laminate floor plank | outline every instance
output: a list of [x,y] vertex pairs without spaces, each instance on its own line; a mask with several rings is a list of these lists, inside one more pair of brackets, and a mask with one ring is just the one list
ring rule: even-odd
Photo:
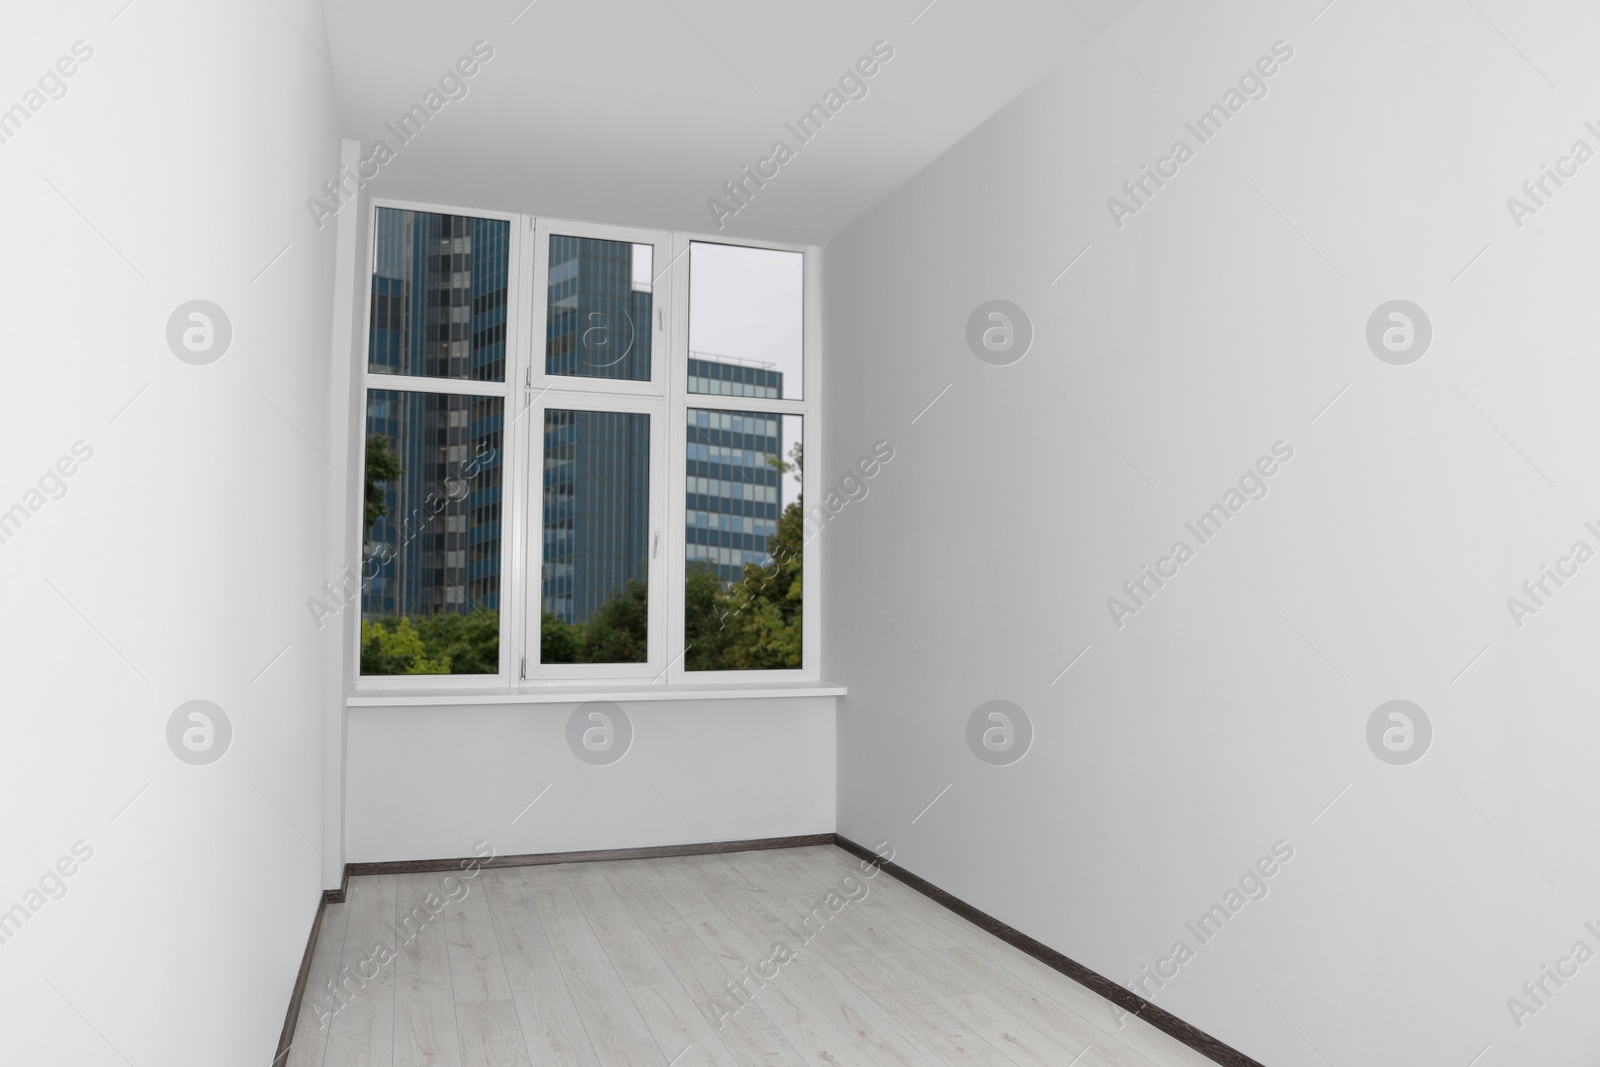
[[[883,943],[886,936],[902,942],[912,972],[929,980],[939,991],[940,1003],[975,1027],[1019,1064],[1054,1059],[1061,1049],[1089,1050],[1083,1062],[1094,1067],[1185,1067],[1209,1062],[1175,1040],[953,914],[888,876],[880,873],[869,881],[854,867],[858,879],[872,887],[860,907],[872,924],[851,924],[851,933],[879,945],[886,955],[895,956],[894,946]],[[834,871],[850,873],[835,850],[793,850],[821,861],[813,870],[800,855],[781,858],[791,872],[820,879]],[[1006,961],[1040,979],[1036,986],[970,948],[968,942],[941,932],[948,921],[949,929],[973,937],[971,942],[1010,954]],[[1089,993],[1102,1026],[1078,1013],[1080,993]]]
[[[795,1057],[784,1058],[781,1038],[778,1047],[763,1047],[747,1041],[740,1043],[743,1058],[736,1057],[673,968],[663,958],[661,952],[620,897],[599,865],[577,864],[566,868],[568,881],[618,972],[631,980],[630,993],[643,1018],[663,1047],[685,1049],[681,1067],[740,1067],[741,1063],[769,1064],[773,1067],[800,1062]],[[696,946],[680,944],[678,950],[693,952]]]
[[[1177,1040],[1009,944],[1002,941],[890,876],[880,875],[873,881],[882,891],[878,906],[905,918],[926,933],[932,945],[955,966],[974,976],[976,986],[1006,1003],[1045,1032],[1053,1020],[1069,1025],[1076,1040],[1080,1035],[1094,1043],[1097,1051],[1090,1059],[1114,1064],[1156,1067],[1188,1067],[1212,1062]],[[838,848],[802,849],[830,869],[857,869],[858,860]]]
[[[772,949],[782,945],[794,958],[781,966],[771,984],[791,981],[827,1018],[850,1035],[880,1067],[923,1067],[940,1062],[912,1035],[906,1032],[871,995],[861,990],[808,943],[811,938],[798,914],[790,924],[778,917],[787,903],[760,886],[743,887],[720,868],[697,857],[669,860],[659,878],[664,886],[675,878],[685,879],[712,900],[729,922],[741,927],[751,939]],[[772,990],[764,983],[753,991],[756,1004]]]
[[[1058,1067],[1062,1049],[1084,1051],[1094,1043],[1088,1035],[1049,1036],[981,992],[976,992],[969,977],[950,967],[944,959],[928,953],[883,921],[882,908],[866,908],[878,878],[890,877],[880,872],[870,878],[846,873],[836,877],[852,879],[843,886],[854,897],[849,920],[839,924],[840,932],[882,960],[894,960],[918,978],[939,1007],[996,1048],[1014,1067]],[[773,863],[794,882],[807,881],[820,888],[831,888],[826,868],[820,868],[798,857],[773,856]]]
[[476,878],[464,879],[458,871],[439,874],[439,891],[447,902],[443,915],[447,937],[451,989],[455,996],[456,1025],[463,1067],[491,1067],[530,1062],[511,994],[511,986],[484,891]]
[[598,1060],[604,1065],[665,1064],[682,1049],[662,1049],[628,994],[627,985],[610,961],[558,865],[520,868],[522,875],[554,955],[560,960],[572,998]]
[[[639,920],[663,949],[669,965],[681,967],[680,981],[699,997],[705,1012],[741,1063],[834,1064],[844,1067],[876,1067],[851,1037],[820,1013],[804,995],[781,982],[764,989],[759,1003],[743,998],[734,983],[745,976],[745,967],[766,957],[767,952],[731,923],[708,898],[687,892],[671,900],[654,884],[643,866],[606,872],[624,898],[643,908]],[[756,1047],[753,1055],[743,1051],[751,1043]]]
[[389,927],[396,913],[397,875],[386,875],[351,881],[347,894],[348,919],[336,986],[336,1009],[330,1022],[324,1067],[393,1067],[395,988],[395,962],[393,958],[393,935]]
[[475,1000],[457,1001],[457,1022],[463,1067],[515,1067],[532,1063],[524,1046],[516,1009],[513,1003],[508,1000]]
[[535,1064],[555,1063],[565,1067],[601,1067],[567,985],[563,966],[549,943],[521,872],[514,868],[485,870],[480,876],[488,903],[523,1036]]
[[444,914],[450,970],[450,981],[458,1000],[470,1002],[505,1001],[510,1000],[510,986],[487,901],[477,878],[467,881],[449,873],[428,876],[438,882],[438,891],[446,902]]
[[877,956],[850,935],[849,930],[862,917],[850,898],[865,891],[863,882],[838,878],[812,883],[813,889],[805,890],[806,877],[788,872],[772,855],[761,853],[749,856],[745,874],[807,918],[818,926],[811,944],[862,992],[868,993],[901,1027],[936,1057],[937,1062],[970,1063],[993,1067],[1015,1067],[1000,1051],[945,1009],[929,992],[925,976],[915,976],[893,956]]
[[455,992],[451,984],[450,954],[442,907],[436,916],[429,907],[429,893],[439,893],[438,874],[410,873],[397,875],[397,908],[391,931],[397,951],[395,974],[394,1067],[463,1067],[455,1006]]
[[283,1067],[323,1067],[331,1018],[329,989],[336,976],[342,955],[349,909],[342,905],[327,905],[324,912],[288,1056],[281,1061]]
[[471,877],[460,871],[353,877],[346,903],[326,907],[286,1067],[878,1067],[1206,1067],[1212,1062],[1075,982],[833,845],[778,850],[483,869]]

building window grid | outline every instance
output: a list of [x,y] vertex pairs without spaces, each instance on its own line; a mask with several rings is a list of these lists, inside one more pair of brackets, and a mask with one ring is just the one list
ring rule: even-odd
[[[763,563],[781,511],[781,473],[768,464],[768,457],[782,457],[781,415],[691,408],[686,419],[686,490],[685,559],[709,564],[723,581],[738,581],[747,564]],[[735,379],[753,395],[782,396],[782,373],[770,368],[690,358],[691,393],[695,377]],[[707,517],[704,526],[696,518],[702,514]],[[739,519],[737,530],[730,520]]]

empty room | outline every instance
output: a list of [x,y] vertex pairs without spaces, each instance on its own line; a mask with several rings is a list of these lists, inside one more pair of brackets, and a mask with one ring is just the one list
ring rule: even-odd
[[240,0],[87,0],[0,12],[0,188],[7,193],[0,517],[6,741],[0,754],[0,1063],[116,1067],[1591,1067],[1600,1056],[1600,822],[1591,758],[1600,740],[1600,457],[1595,234],[1600,233],[1600,8],[1567,0],[830,0],[761,4],[721,0]]

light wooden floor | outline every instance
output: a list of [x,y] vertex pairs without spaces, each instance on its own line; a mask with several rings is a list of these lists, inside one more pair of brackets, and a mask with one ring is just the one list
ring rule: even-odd
[[[676,1067],[827,1064],[833,1067],[927,1067],[942,1064],[1038,1067],[1201,1067],[1210,1061],[882,873],[863,879],[856,858],[832,846],[714,856],[489,869],[458,886],[437,873],[352,878],[347,902],[327,909],[288,1067],[489,1067],[556,1064],[590,1067]],[[392,925],[417,906],[433,891],[438,917],[397,931]],[[340,1010],[328,1017],[327,981],[364,969],[369,981],[346,978]],[[779,942],[794,956],[769,963]],[[744,979],[745,998],[736,1000],[730,983]]]

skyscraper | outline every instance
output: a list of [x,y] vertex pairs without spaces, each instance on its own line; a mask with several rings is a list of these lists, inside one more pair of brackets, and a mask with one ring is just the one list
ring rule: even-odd
[[[548,408],[543,429],[543,529],[541,595],[543,609],[564,622],[581,623],[632,580],[645,579],[649,562],[649,416],[641,414]],[[550,235],[545,366],[547,374],[649,381],[651,375],[653,296],[651,288],[651,246],[597,239]]]
[[[371,546],[385,545],[387,561],[366,584],[363,612],[368,617],[499,610],[501,572],[501,458],[505,403],[498,398],[376,388],[368,393],[368,434],[390,443],[401,470],[383,489],[387,512],[366,534]],[[378,210],[369,362],[374,373],[502,382],[506,371],[505,327],[510,253],[507,222],[385,208]],[[639,413],[548,408],[542,430],[541,607],[564,622],[582,623],[633,580],[646,578],[650,564],[650,417]],[[737,581],[745,565],[764,561],[782,509],[784,475],[768,461],[784,455],[784,415],[737,411],[736,398],[782,398],[784,376],[771,365],[697,351],[688,362],[690,405],[685,429],[687,558],[711,566],[723,581]],[[551,234],[548,276],[545,364],[549,374],[648,381],[651,375],[654,308],[649,245]]]
[[649,415],[637,413],[584,411],[547,408],[544,427],[544,500],[542,597],[544,609],[564,622],[582,622],[634,579],[645,579],[649,562]]
[[546,368],[548,374],[647,381],[651,378],[653,296],[650,285],[650,245],[557,235],[549,238]]
[[[387,513],[365,533],[369,546],[386,545],[388,560],[364,586],[363,613],[365,617],[498,610],[500,595],[500,477],[504,403],[497,398],[371,388],[368,393],[367,433],[389,443],[401,472],[383,487]],[[503,381],[506,363],[505,329],[509,263],[508,222],[383,208],[378,210],[368,365],[373,372],[482,381]]]
[[[783,415],[689,407],[686,430],[687,483],[686,552],[688,562],[709,564],[724,581],[738,581],[746,564],[765,561],[783,504],[782,473],[769,462],[769,457],[784,457]],[[691,403],[713,402],[716,397],[781,397],[783,374],[767,365],[692,352],[688,368]]]

